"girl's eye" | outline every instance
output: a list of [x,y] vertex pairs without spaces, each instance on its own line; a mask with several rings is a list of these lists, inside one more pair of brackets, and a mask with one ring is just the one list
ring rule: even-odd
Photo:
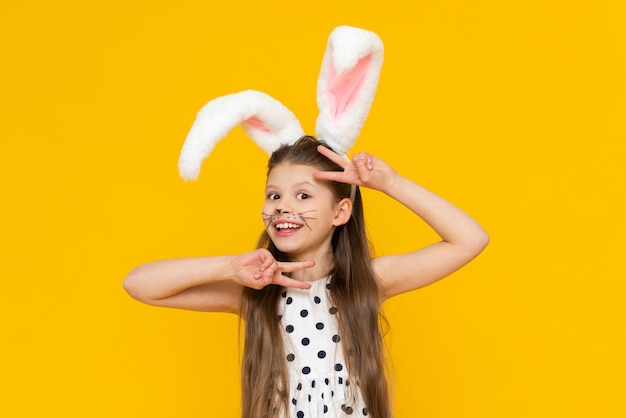
[[298,193],[297,198],[301,200],[308,199],[310,196],[308,194],[304,193]]
[[267,199],[270,200],[275,200],[279,199],[279,195],[276,193],[271,193],[267,194]]

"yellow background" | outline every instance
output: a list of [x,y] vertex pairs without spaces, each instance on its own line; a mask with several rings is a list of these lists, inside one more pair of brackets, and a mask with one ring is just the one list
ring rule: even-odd
[[[392,163],[400,172],[458,204],[483,224],[493,242],[476,261],[442,282],[391,301],[386,307],[395,375],[397,417],[626,417],[625,390],[624,279],[626,111],[626,9],[622,1],[356,1],[130,1],[82,2],[25,0],[0,5],[0,115],[2,206],[0,417],[236,417],[239,409],[238,356],[238,322],[234,316],[159,309],[136,303],[125,294],[120,283],[132,267],[154,259],[244,252],[252,248],[262,227],[260,216],[265,156],[238,128],[216,147],[197,182],[187,184],[177,177],[177,155],[197,110],[211,98],[249,88],[265,91],[295,112],[310,133],[317,115],[314,88],[327,36],[335,26],[346,24],[374,30],[387,47],[381,80],[372,111],[354,150],[367,150]],[[366,192],[366,215],[378,255],[406,251],[433,241],[433,232],[399,205],[375,193]]]

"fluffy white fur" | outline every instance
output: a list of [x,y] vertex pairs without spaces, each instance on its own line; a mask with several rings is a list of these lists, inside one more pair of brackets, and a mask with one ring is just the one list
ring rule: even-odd
[[[327,142],[339,153],[345,154],[354,144],[369,113],[376,91],[383,61],[383,43],[375,33],[363,29],[346,26],[340,26],[335,29],[329,37],[326,51],[323,60],[317,86],[317,103],[320,111],[316,124],[316,135]],[[358,97],[351,99],[355,102],[348,111],[336,117],[332,117],[328,100],[328,82],[331,64],[335,69],[337,73],[345,73],[353,69],[360,59],[370,55],[371,64]]]
[[[358,136],[371,107],[377,85],[383,58],[383,44],[377,35],[365,30],[341,25],[330,34],[317,85],[317,99],[320,112],[316,124],[316,133],[319,138],[324,140],[340,154],[346,154]],[[182,178],[192,180],[198,177],[203,160],[210,154],[216,143],[224,137],[235,127],[240,124],[246,133],[264,150],[270,154],[282,144],[291,144],[304,134],[299,121],[290,110],[267,94],[252,90],[248,90],[214,99],[205,105],[198,113],[197,118],[188,134],[179,158],[179,171]],[[360,60],[369,55],[371,60],[370,66],[358,94],[351,94],[350,90],[346,90],[351,104],[344,113],[331,116],[328,101],[328,82],[331,65],[338,74],[350,72]]]
[[[235,127],[240,124],[246,133],[266,152],[270,154],[282,144],[291,143],[304,134],[300,124],[294,114],[278,101],[263,92],[248,90],[237,93],[219,97],[207,103],[198,113],[197,118],[188,134],[179,158],[179,173],[185,180],[193,180],[198,177],[203,160],[210,154],[216,143],[224,137]],[[255,118],[261,121],[266,129],[259,129],[255,124],[245,123],[249,118]]]

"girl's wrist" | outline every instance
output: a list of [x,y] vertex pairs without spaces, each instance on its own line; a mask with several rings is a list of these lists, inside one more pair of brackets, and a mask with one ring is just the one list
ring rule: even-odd
[[392,175],[388,176],[382,185],[380,191],[392,197],[396,196],[398,192],[402,192],[404,181],[406,181],[406,178],[400,174],[394,171]]
[[238,283],[238,272],[237,261],[238,255],[229,255],[224,257],[224,264],[223,268],[221,272],[223,280],[233,281]]

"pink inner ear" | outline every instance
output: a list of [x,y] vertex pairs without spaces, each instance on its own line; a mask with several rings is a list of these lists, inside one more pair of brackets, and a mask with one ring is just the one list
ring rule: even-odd
[[272,131],[268,128],[267,128],[259,118],[255,116],[245,120],[245,122],[253,128],[267,133],[269,133]]
[[336,119],[349,110],[358,96],[368,72],[370,68],[371,56],[367,55],[359,60],[355,67],[350,71],[339,74],[337,74],[335,69],[331,62],[328,83],[327,98],[329,103],[331,118]]

